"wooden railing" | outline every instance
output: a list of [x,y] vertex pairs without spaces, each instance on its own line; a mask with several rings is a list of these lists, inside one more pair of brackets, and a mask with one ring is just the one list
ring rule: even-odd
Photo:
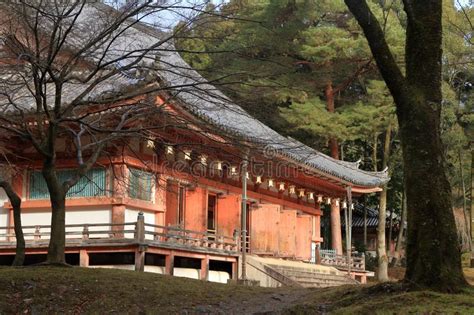
[[[115,241],[135,243],[153,245],[165,244],[172,247],[195,249],[238,252],[240,239],[238,238],[184,229],[176,226],[164,226],[145,223],[143,216],[139,216],[137,222],[130,222],[118,224],[107,223],[89,224],[69,224],[65,226],[66,230],[66,242],[78,241]],[[24,236],[27,244],[40,244],[44,241],[49,239],[51,235],[51,225],[23,226]],[[0,246],[12,246],[16,243],[14,231],[12,227],[0,227]]]
[[147,236],[152,236],[152,242],[181,245],[207,249],[217,249],[238,252],[238,239],[213,233],[202,232],[184,229],[173,226],[164,226],[144,223],[144,232],[143,239],[147,239]]
[[[81,239],[85,240],[90,239],[100,239],[105,238],[110,239],[123,237],[124,233],[135,233],[136,222],[129,222],[131,223],[116,224],[106,223],[84,224],[69,224],[65,226],[65,234],[67,239]],[[32,226],[22,226],[24,236],[26,241],[33,241],[49,240],[51,233],[51,225],[36,225]],[[4,242],[15,242],[15,235],[13,227],[0,227],[0,244]]]
[[[338,255],[334,253],[330,253],[320,252],[320,263],[323,265],[327,265],[337,267],[344,269],[348,269],[349,267],[347,256],[343,255]],[[350,270],[365,270],[365,257],[363,256],[361,257],[353,255],[350,260]]]

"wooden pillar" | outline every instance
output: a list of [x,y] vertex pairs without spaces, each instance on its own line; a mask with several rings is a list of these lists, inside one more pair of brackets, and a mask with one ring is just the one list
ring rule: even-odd
[[[126,207],[123,205],[113,205],[112,208],[112,224],[124,224],[125,222],[125,213]],[[115,238],[123,238],[124,236],[123,229],[124,231],[124,227],[123,225],[120,225],[116,226],[112,226],[112,231],[114,231],[113,236]]]
[[138,248],[135,252],[135,271],[139,271],[142,272],[144,271],[145,261],[146,245],[144,244],[145,238],[145,227],[144,216],[142,212],[141,211],[138,215],[137,220],[135,231],[135,240],[138,244]]
[[87,251],[88,250],[82,249],[79,252],[79,263],[80,267],[88,267],[89,265],[89,255]]
[[8,220],[7,225],[8,229],[6,231],[9,236],[8,235],[7,240],[8,242],[12,242],[16,241],[15,237],[9,235],[13,235],[14,231],[14,225],[13,210],[14,209],[10,208],[8,210]]
[[236,261],[232,263],[232,276],[231,274],[232,280],[237,280],[238,278],[238,261]]
[[320,246],[318,244],[315,248],[315,260],[316,264],[321,264]]
[[113,197],[118,198],[122,198],[126,196],[127,194],[127,187],[126,182],[127,184],[128,171],[127,166],[124,164],[115,164],[113,167]]
[[145,246],[143,246],[139,245],[135,252],[135,271],[143,272],[144,271],[145,263],[145,258],[146,250]]
[[144,216],[142,212],[141,211],[138,215],[135,230],[135,239],[139,244],[144,243],[145,239],[145,225]]
[[205,258],[201,260],[200,278],[202,280],[203,280],[207,281],[209,276],[209,258],[207,254]]
[[[122,203],[124,198],[127,194],[127,188],[126,184],[127,182],[128,170],[126,164],[117,164],[113,166],[113,196],[116,203],[112,205],[112,224],[121,224],[125,223],[125,207]],[[113,226],[111,231],[117,231],[114,234],[114,238],[123,238],[124,236],[123,231],[125,226]]]
[[342,255],[343,254],[342,247],[342,234],[340,216],[340,208],[339,204],[336,203],[336,199],[333,198],[331,201],[331,244],[332,249],[336,250],[336,254],[338,255]]
[[169,275],[173,275],[174,263],[174,254],[172,253],[165,257],[165,274]]

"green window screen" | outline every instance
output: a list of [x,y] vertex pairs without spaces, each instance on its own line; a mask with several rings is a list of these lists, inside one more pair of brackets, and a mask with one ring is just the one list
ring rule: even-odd
[[130,198],[143,200],[148,201],[152,201],[152,197],[154,176],[152,173],[133,168],[129,168],[130,173],[129,178],[129,194]]
[[[69,198],[80,197],[88,197],[105,196],[106,192],[106,170],[103,168],[95,168],[90,170],[72,187],[71,187],[66,196]],[[42,175],[41,171],[34,171],[30,173],[29,190],[29,199],[49,199],[49,192],[45,181]],[[72,177],[75,171],[73,170],[61,170],[57,172],[59,181],[63,182]]]

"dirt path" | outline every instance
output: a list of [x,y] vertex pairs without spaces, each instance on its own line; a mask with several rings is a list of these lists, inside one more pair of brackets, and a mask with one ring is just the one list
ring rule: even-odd
[[[280,314],[292,306],[304,304],[310,295],[314,294],[317,289],[287,288],[281,288],[272,292],[256,295],[248,299],[222,301],[215,305],[200,305],[193,308],[183,310],[181,314]],[[324,305],[322,305],[319,313],[324,315]]]

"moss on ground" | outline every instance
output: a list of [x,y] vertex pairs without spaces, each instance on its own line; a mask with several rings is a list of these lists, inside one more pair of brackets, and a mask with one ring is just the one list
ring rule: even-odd
[[341,287],[332,289],[318,294],[314,294],[312,299],[303,304],[295,305],[286,310],[285,313],[290,314],[307,314],[323,312],[333,314],[473,314],[474,310],[474,288],[471,287],[466,289],[460,294],[445,294],[429,291],[422,291],[406,292],[398,285],[391,284],[383,285],[378,284],[360,287]]
[[242,298],[249,297],[269,290],[263,288],[232,285],[222,285],[196,280],[146,273],[109,269],[90,269],[75,267],[40,267],[10,268],[0,268],[0,313],[6,314],[21,313],[51,314],[68,312],[75,313],[128,313],[132,314],[145,313],[175,313],[185,308],[192,308],[197,305],[206,304],[216,304],[222,301],[231,299],[235,296]]
[[[305,314],[325,313],[336,314],[439,314],[472,314],[474,310],[474,287],[467,288],[460,294],[442,294],[429,291],[405,292],[399,284],[382,285],[348,286],[324,289],[295,289],[287,288],[271,289],[233,285],[224,285],[194,280],[147,273],[107,269],[87,269],[75,267],[26,267],[22,268],[2,267],[0,271],[0,314],[28,314],[82,313],[105,314],[198,314],[219,313],[224,314],[243,313],[248,314],[261,312],[272,313]],[[474,281],[474,269],[465,270],[468,280]]]

